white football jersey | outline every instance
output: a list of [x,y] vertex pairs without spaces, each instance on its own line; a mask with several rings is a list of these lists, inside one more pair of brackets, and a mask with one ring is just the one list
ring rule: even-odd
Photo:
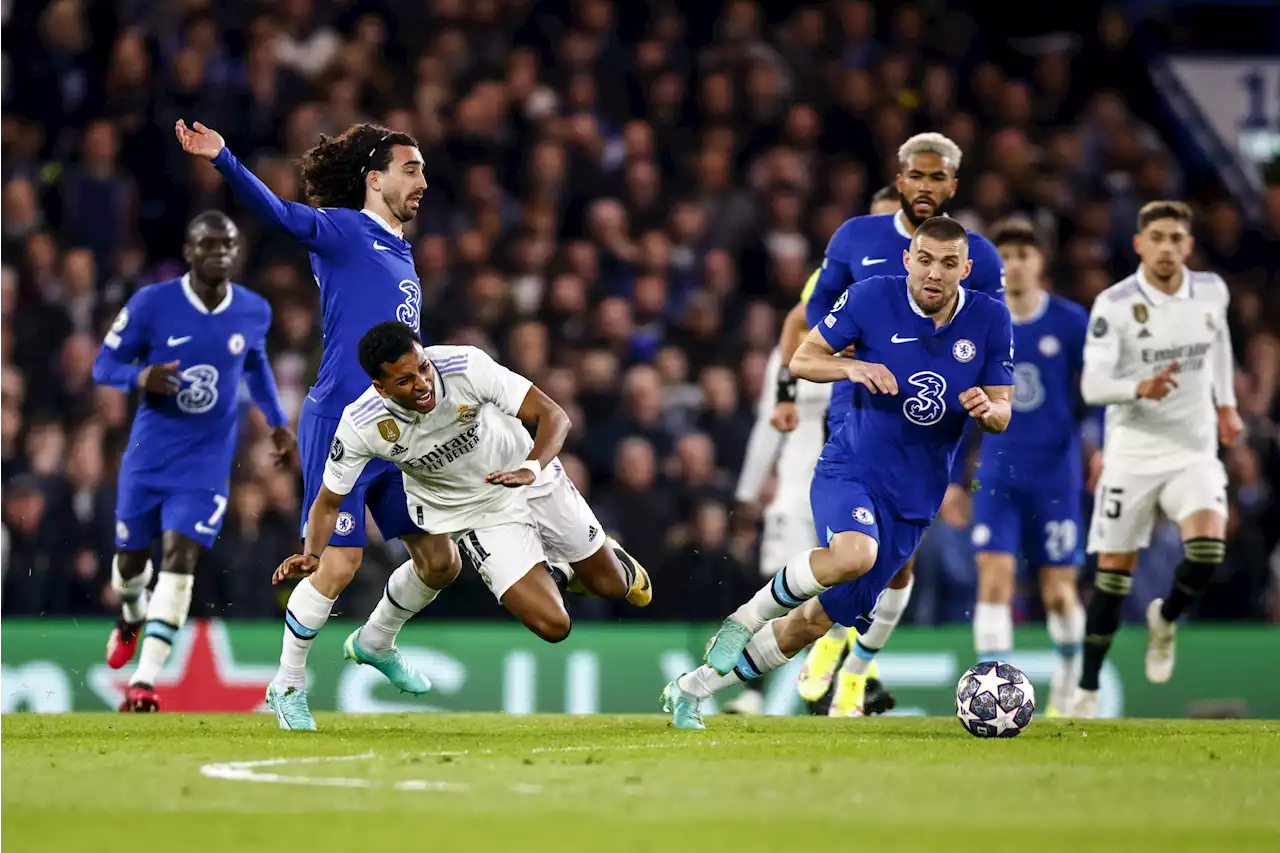
[[[500,365],[481,350],[468,346],[432,346],[424,349],[435,370],[436,407],[426,415],[406,409],[381,396],[373,386],[344,409],[325,468],[323,482],[330,491],[345,495],[352,489],[370,458],[392,460],[403,473],[410,515],[420,528],[429,533],[454,533],[501,523],[532,523],[524,489],[485,484],[486,474],[514,470],[526,459],[534,441],[516,416],[532,382]],[[549,476],[544,470],[538,482]]]
[[810,484],[817,460],[826,442],[825,425],[831,394],[832,384],[797,380],[796,394],[799,422],[798,428],[790,433],[781,433],[771,425],[770,418],[777,401],[776,377],[780,366],[780,351],[775,346],[765,367],[765,388],[757,405],[757,418],[750,437],[736,492],[736,500],[743,502],[755,501],[759,496],[770,472],[775,470],[776,462],[777,489],[768,509],[808,514],[810,510]]
[[[1180,290],[1169,296],[1148,283],[1141,269],[1104,291],[1094,303],[1084,354],[1083,397],[1091,405],[1106,405],[1104,466],[1114,464],[1136,471],[1154,473],[1184,468],[1192,458],[1215,457],[1218,449],[1216,406],[1235,406],[1233,358],[1227,320],[1229,296],[1225,282],[1215,273],[1185,269]],[[1176,388],[1161,401],[1136,398],[1137,385],[1175,363]]]

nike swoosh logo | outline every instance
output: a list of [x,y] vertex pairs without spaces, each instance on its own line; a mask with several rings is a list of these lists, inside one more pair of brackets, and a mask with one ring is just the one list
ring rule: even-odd
[[901,337],[896,333],[891,337],[891,342],[895,344],[918,341],[918,337]]
[[170,347],[175,347],[190,341],[192,336],[175,337],[171,336],[167,340],[167,345]]
[[379,242],[376,239],[373,243],[373,247],[375,250],[386,251],[393,251],[391,247],[384,246]]
[[888,259],[875,259],[864,256],[861,262],[863,266],[875,265],[886,262]]

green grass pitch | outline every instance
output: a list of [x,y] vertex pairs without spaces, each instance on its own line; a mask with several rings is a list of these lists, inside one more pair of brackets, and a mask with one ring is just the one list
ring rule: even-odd
[[349,851],[601,851],[881,851],[886,850],[1141,851],[1280,850],[1280,722],[1037,720],[1019,739],[984,742],[971,737],[952,719],[900,718],[832,721],[812,718],[711,718],[707,732],[672,731],[662,717],[508,717],[497,715],[320,716],[318,734],[280,732],[270,716],[14,715],[3,719],[3,844],[10,851],[176,850],[185,853],[279,850],[301,853]]

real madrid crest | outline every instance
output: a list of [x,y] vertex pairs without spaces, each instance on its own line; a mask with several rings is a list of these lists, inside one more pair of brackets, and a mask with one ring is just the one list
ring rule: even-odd
[[1132,306],[1132,314],[1135,321],[1141,324],[1146,322],[1149,318],[1149,312],[1147,306],[1142,303],[1134,303]]
[[243,335],[239,333],[233,333],[228,339],[228,351],[233,355],[239,355],[245,350],[245,339]]
[[387,418],[377,422],[377,428],[382,438],[387,441],[393,443],[397,441],[400,436],[400,432],[398,426],[393,418]]
[[953,347],[953,355],[958,362],[965,363],[970,361],[976,356],[976,348],[973,342],[967,339],[961,339],[956,341]]
[[474,421],[478,415],[478,409],[464,404],[458,406],[458,421],[464,424],[468,424]]

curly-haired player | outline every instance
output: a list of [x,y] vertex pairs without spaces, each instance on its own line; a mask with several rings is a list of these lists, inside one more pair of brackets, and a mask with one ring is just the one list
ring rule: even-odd
[[[185,152],[210,160],[251,210],[265,221],[291,235],[309,249],[313,274],[321,292],[325,344],[316,384],[309,390],[298,424],[299,450],[303,468],[303,538],[308,511],[321,485],[324,468],[344,408],[369,388],[357,356],[358,342],[368,328],[389,319],[419,329],[420,288],[409,243],[402,236],[404,224],[415,217],[426,186],[423,158],[413,137],[370,124],[357,124],[336,138],[325,137],[304,156],[302,173],[310,206],[279,199],[233,156],[219,133],[197,122],[190,127],[178,120],[174,131]],[[288,600],[280,668],[266,695],[282,729],[315,729],[306,693],[306,660],[312,641],[326,622],[335,600],[359,569],[365,538],[366,507],[386,540],[421,531],[410,520],[400,472],[390,461],[372,460],[343,501],[334,532],[317,571],[297,586]],[[435,596],[429,586],[434,578],[452,577],[460,566],[459,552],[447,536],[416,537],[413,555],[424,575],[416,573],[411,559],[394,571],[371,625],[390,613],[387,631],[367,631],[346,647],[358,649],[358,661],[375,666],[404,691],[423,694],[430,688],[427,680],[409,666],[394,646],[395,629]]]

